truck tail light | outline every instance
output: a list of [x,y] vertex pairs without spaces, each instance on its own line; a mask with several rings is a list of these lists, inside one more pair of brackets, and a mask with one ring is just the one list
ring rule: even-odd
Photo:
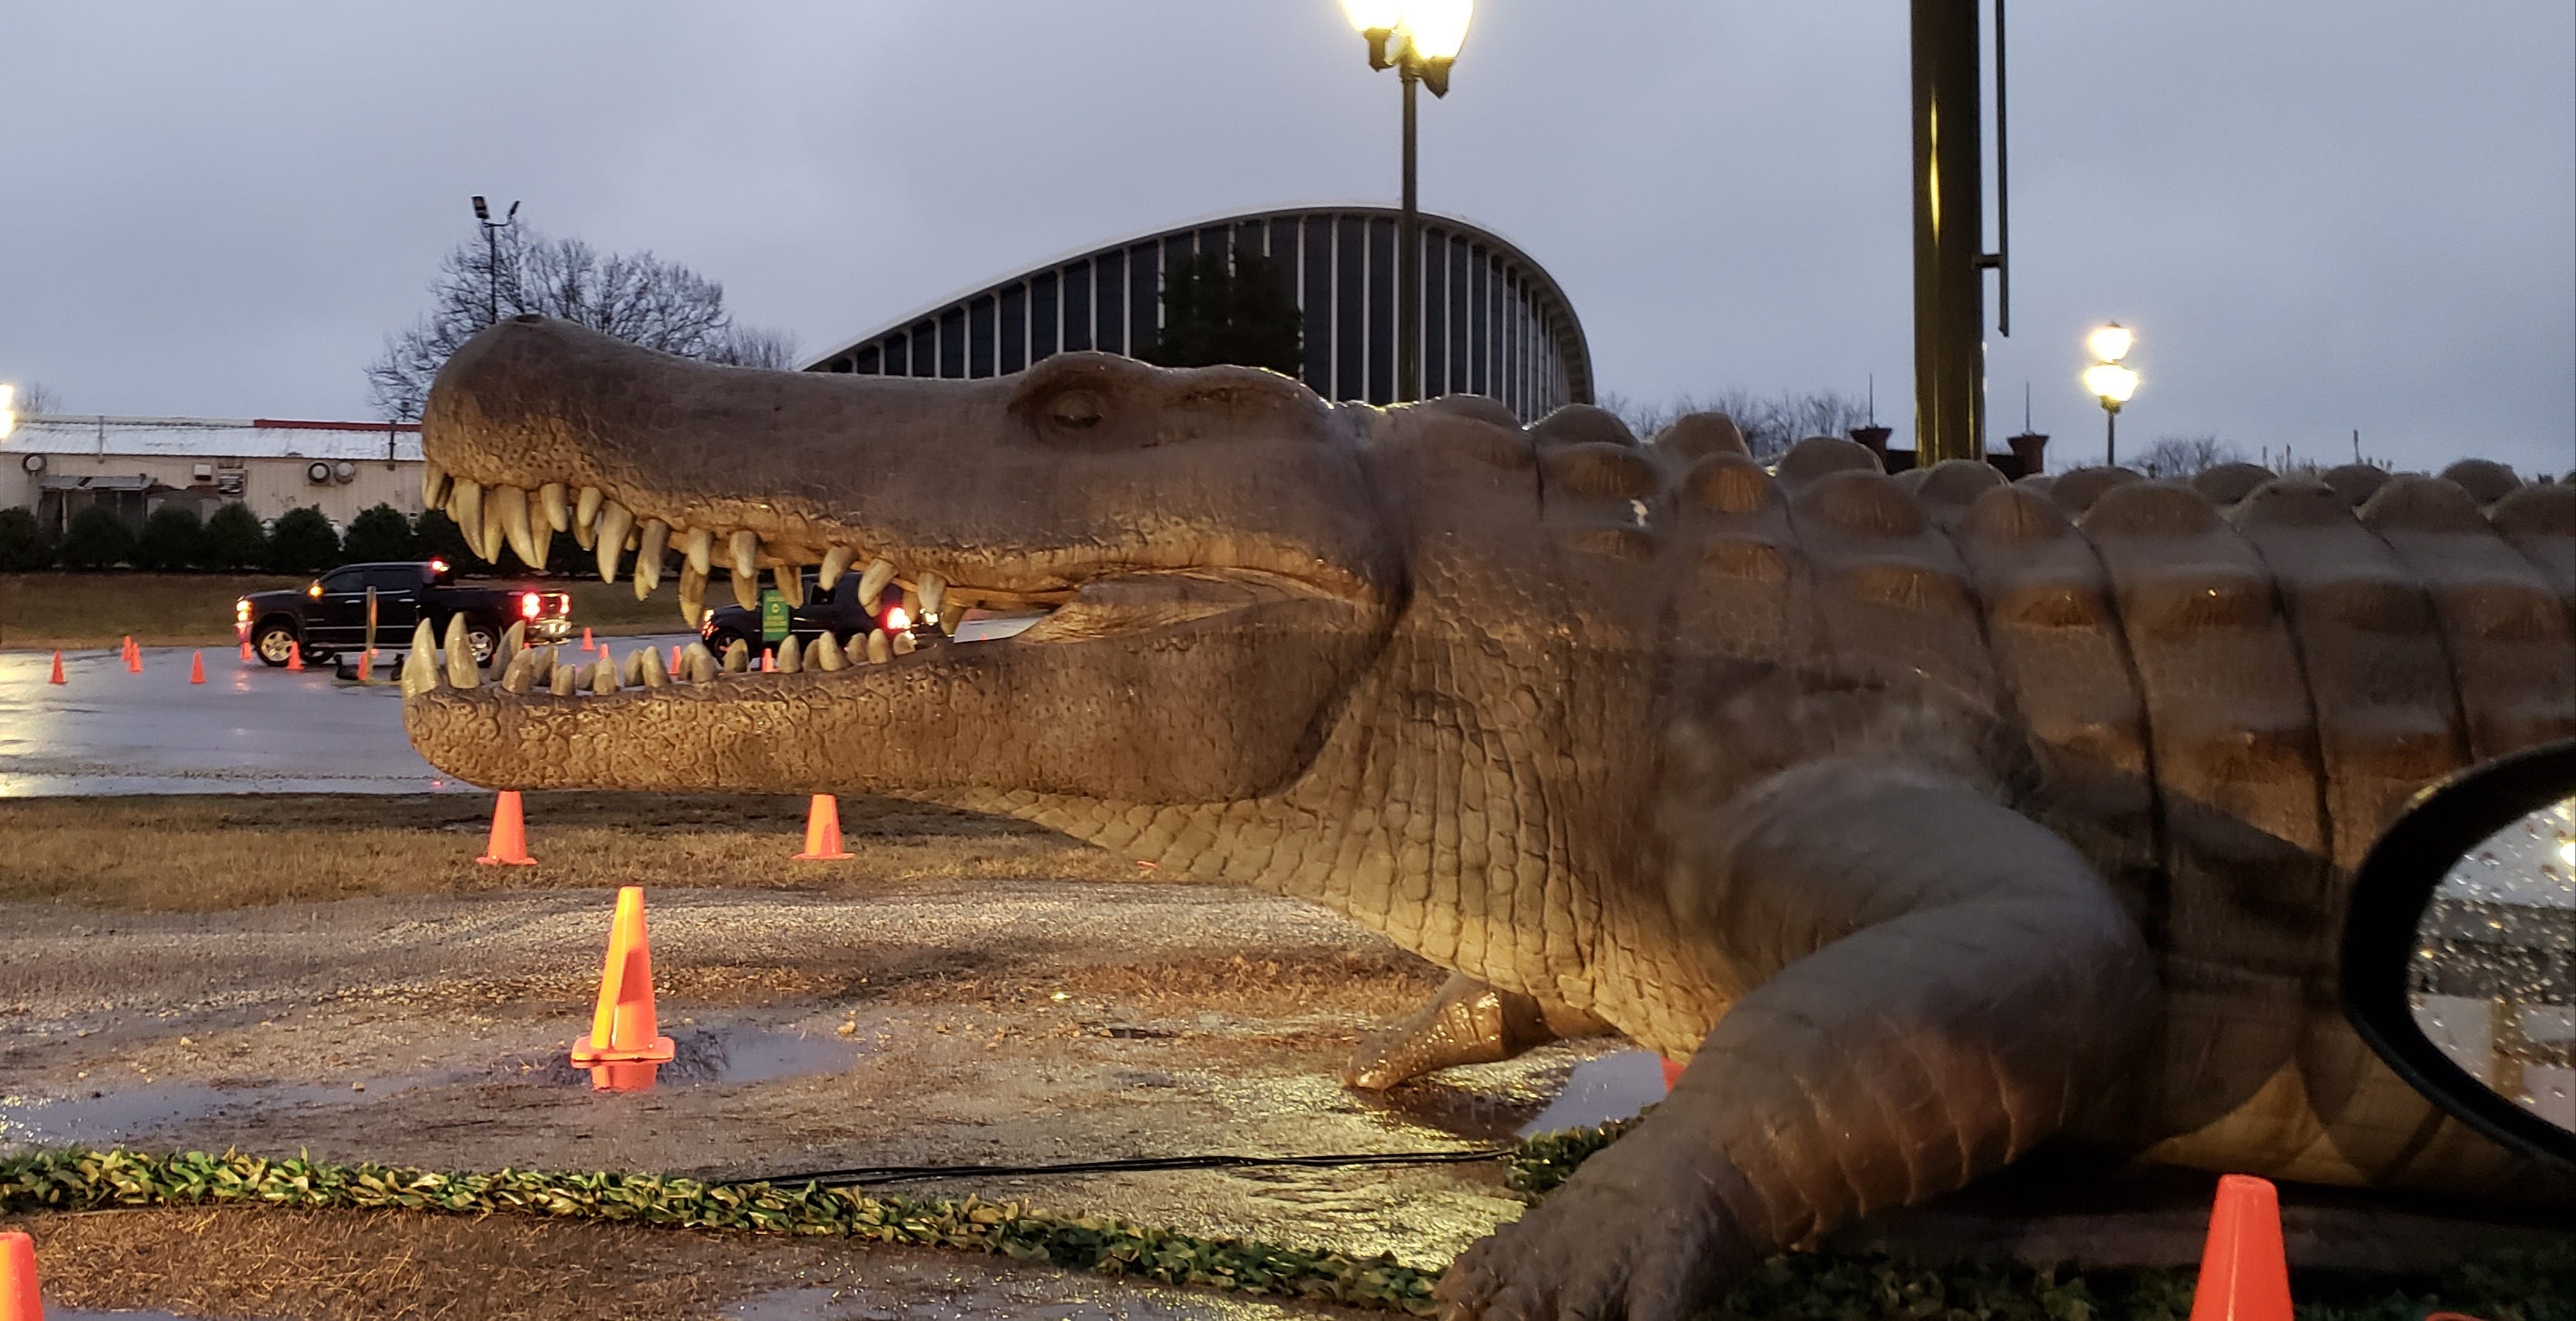
[[539,594],[534,592],[522,593],[520,611],[523,617],[529,620],[534,620],[540,617],[542,606],[542,600]]
[[909,612],[902,606],[898,604],[889,607],[885,612],[883,618],[883,627],[890,634],[904,632],[911,628],[913,621]]

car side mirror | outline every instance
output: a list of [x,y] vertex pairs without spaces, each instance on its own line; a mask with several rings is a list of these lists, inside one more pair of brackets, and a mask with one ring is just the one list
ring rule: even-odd
[[2356,875],[2342,953],[2343,1006],[2357,1030],[2397,1073],[2462,1121],[2510,1147],[2576,1166],[2576,739],[2523,752],[2467,771],[2422,792],[2375,844]]

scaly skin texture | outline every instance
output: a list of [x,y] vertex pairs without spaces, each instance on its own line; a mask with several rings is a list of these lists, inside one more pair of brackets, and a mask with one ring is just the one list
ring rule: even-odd
[[2341,469],[2317,483],[2220,470],[2187,487],[2102,469],[2010,485],[1977,464],[1890,478],[1855,444],[1813,439],[1766,472],[1722,417],[1689,417],[1642,446],[1604,412],[1571,408],[1525,430],[1480,399],[1386,410],[1327,406],[1285,378],[1241,370],[1174,372],[1078,353],[998,381],[936,382],[754,372],[668,360],[551,323],[505,323],[465,347],[433,391],[424,439],[449,504],[591,508],[613,538],[711,536],[759,565],[874,561],[923,601],[1058,607],[1021,637],[851,665],[584,697],[449,686],[417,649],[404,714],[416,746],[441,768],[484,786],[886,793],[1024,816],[1191,878],[1277,890],[1341,910],[1462,977],[1353,1071],[1374,1082],[1600,1023],[1689,1064],[1671,1099],[1546,1202],[1459,1261],[1442,1290],[1461,1316],[1679,1318],[1749,1262],[1856,1217],[1958,1188],[2051,1138],[2275,1177],[2518,1196],[2565,1208],[2569,1194],[2448,1121],[2379,1065],[2336,1012],[2333,956],[2350,868],[2414,787],[2469,762],[2576,732],[2576,487],[2519,488],[2489,464],[2426,479]]

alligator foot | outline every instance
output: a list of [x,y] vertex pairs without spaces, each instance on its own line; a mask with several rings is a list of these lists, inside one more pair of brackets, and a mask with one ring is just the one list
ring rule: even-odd
[[1584,1012],[1545,1004],[1533,997],[1497,989],[1461,974],[1455,974],[1425,1005],[1364,1039],[1343,1072],[1347,1086],[1380,1091],[1447,1066],[1505,1060],[1560,1037],[1595,1035],[1610,1030],[1601,1021]]
[[1623,1318],[1627,1321],[1681,1321],[1705,1307],[1722,1285],[1765,1255],[1711,1190],[1739,1182],[1703,1149],[1634,1141],[1632,1136],[1590,1157],[1579,1175],[1520,1218],[1473,1246],[1445,1271],[1437,1289],[1442,1316],[1460,1321],[1541,1321],[1548,1318]]

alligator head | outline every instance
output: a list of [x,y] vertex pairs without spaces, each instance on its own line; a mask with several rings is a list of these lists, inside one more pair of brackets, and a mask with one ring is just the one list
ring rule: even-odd
[[886,793],[991,806],[997,793],[1154,804],[1240,800],[1292,780],[1316,751],[1332,709],[1384,639],[1402,576],[1363,472],[1361,425],[1284,376],[1243,368],[1167,371],[1110,355],[1071,352],[1002,380],[947,381],[763,371],[680,361],[556,321],[525,317],[489,328],[458,351],[437,379],[423,423],[431,488],[490,553],[503,538],[524,547],[562,527],[599,539],[603,567],[634,545],[649,582],[668,548],[684,553],[683,612],[692,619],[711,564],[730,562],[739,581],[790,565],[860,573],[952,616],[976,605],[1051,609],[1046,619],[1010,640],[853,655],[848,666],[561,695],[529,684],[449,683],[417,658],[407,679],[406,724],[415,745],[436,766],[481,786]]

